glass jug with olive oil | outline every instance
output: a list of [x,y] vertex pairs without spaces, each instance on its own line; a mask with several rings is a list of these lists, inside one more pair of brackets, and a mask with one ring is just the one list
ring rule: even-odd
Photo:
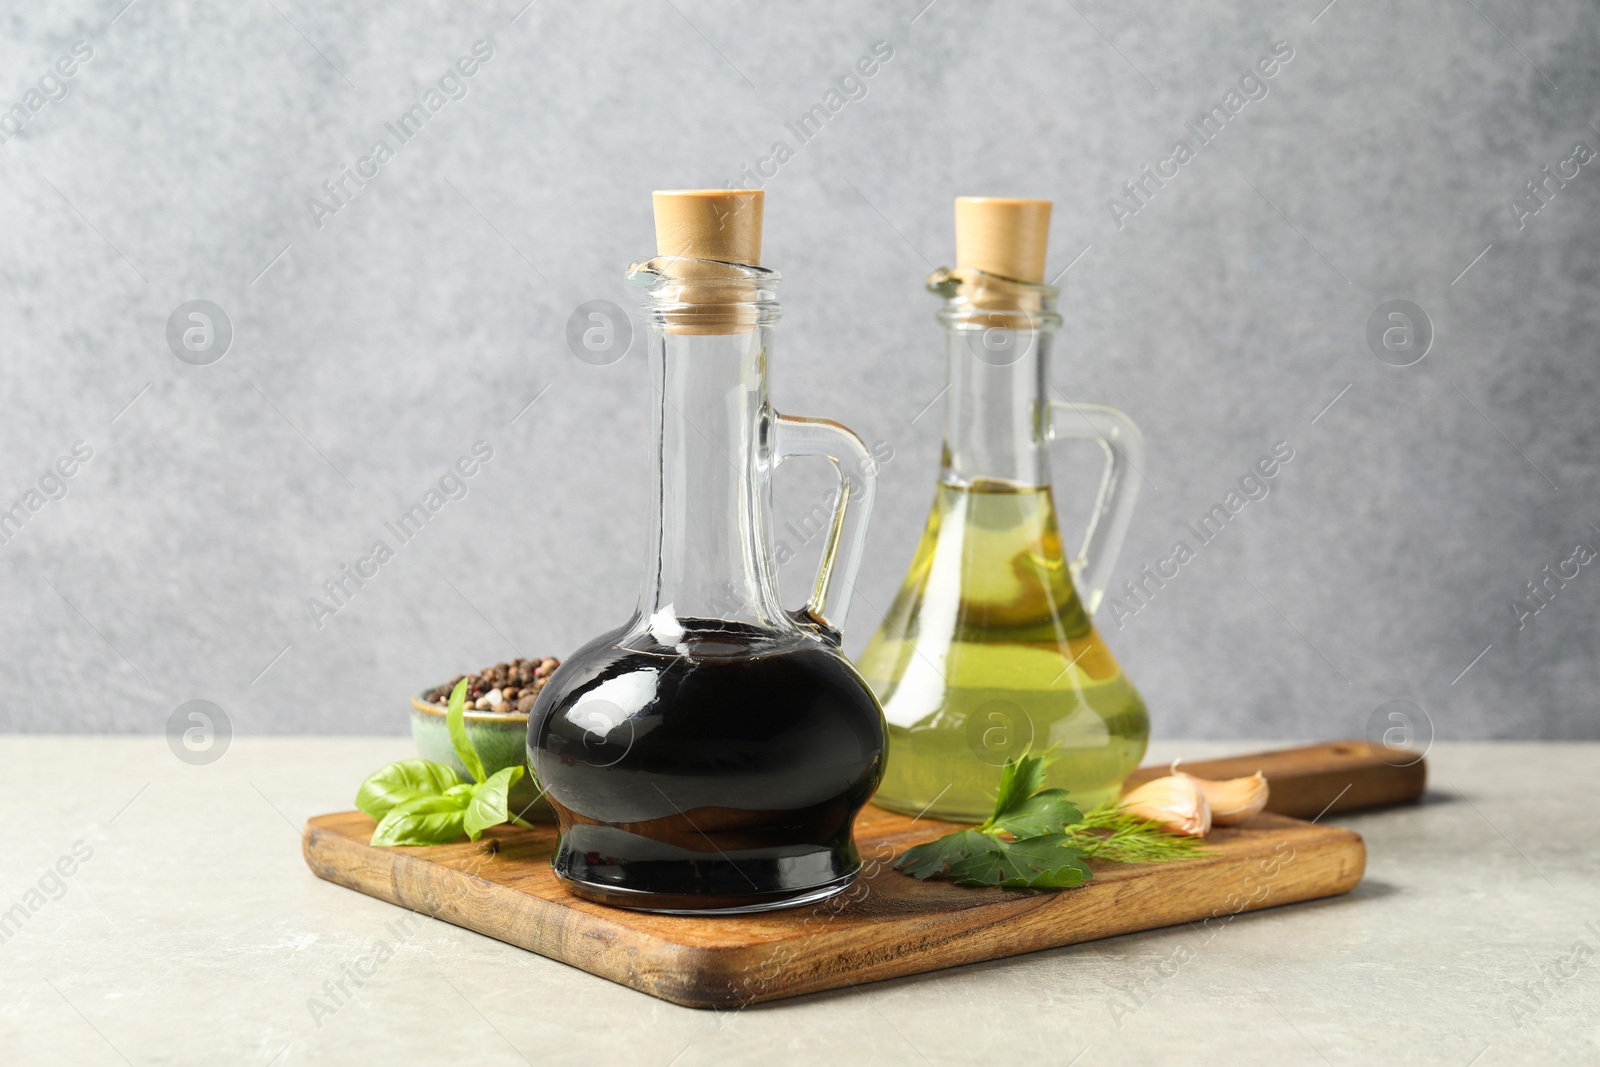
[[[1058,290],[1043,283],[1050,201],[963,197],[956,200],[957,267],[934,272],[927,287],[940,298],[948,381],[941,469],[931,512],[901,590],[857,664],[883,704],[891,740],[887,771],[874,803],[899,811],[955,821],[980,821],[990,814],[1003,763],[1025,753],[1051,752],[1046,784],[1064,789],[1084,809],[1114,797],[1144,755],[1148,737],[1147,709],[1091,622],[1128,527],[1142,464],[1142,436],[1127,416],[1112,408],[1051,395],[1050,362],[1053,339],[1062,321],[1054,308]],[[1106,455],[1104,472],[1082,547],[1074,558],[1064,548],[1052,496],[1049,443],[1062,439],[1095,440]]]
[[[862,866],[851,832],[883,772],[885,723],[873,693],[839,649],[840,630],[864,539],[875,468],[861,439],[836,422],[777,414],[768,400],[767,373],[777,315],[777,273],[759,266],[763,193],[714,190],[655,193],[658,256],[630,268],[629,279],[645,290],[654,439],[651,541],[638,608],[628,623],[585,644],[553,673],[530,712],[527,743],[530,766],[557,814],[561,839],[551,864],[569,891],[602,904],[669,913],[740,913],[813,903],[847,888]],[[839,491],[811,601],[794,613],[780,605],[773,547],[770,480],[776,464],[796,456],[828,456],[839,474]]]

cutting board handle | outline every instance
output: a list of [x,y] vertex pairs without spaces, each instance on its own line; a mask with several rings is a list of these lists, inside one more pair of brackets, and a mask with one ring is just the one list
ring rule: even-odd
[[[1351,739],[1211,760],[1183,761],[1179,768],[1200,778],[1225,779],[1262,772],[1271,786],[1267,811],[1312,820],[1322,815],[1418,801],[1424,792],[1427,776],[1425,758],[1419,753]],[[1125,790],[1170,773],[1168,765],[1143,767],[1126,779]]]

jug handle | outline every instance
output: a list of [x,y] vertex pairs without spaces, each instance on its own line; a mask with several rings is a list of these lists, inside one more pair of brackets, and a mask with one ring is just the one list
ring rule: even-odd
[[810,599],[794,616],[799,622],[817,629],[832,642],[838,645],[864,547],[867,522],[875,496],[877,469],[872,453],[854,432],[833,420],[776,414],[773,451],[775,466],[794,456],[823,456],[832,462],[839,480],[838,493]]
[[1138,491],[1138,482],[1145,460],[1143,436],[1129,416],[1110,406],[1059,399],[1050,400],[1049,440],[1092,440],[1099,444],[1107,460],[1079,554],[1071,564],[1084,610],[1092,616],[1101,603],[1128,530]]

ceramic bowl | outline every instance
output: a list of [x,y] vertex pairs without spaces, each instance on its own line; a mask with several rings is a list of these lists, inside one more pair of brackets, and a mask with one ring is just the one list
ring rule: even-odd
[[[526,766],[526,738],[528,715],[469,710],[464,714],[467,732],[482,760],[487,774],[512,766]],[[467,781],[471,779],[465,767],[456,757],[448,734],[446,710],[427,702],[420,693],[412,697],[411,731],[418,754],[423,758],[450,766]],[[554,820],[554,813],[529,775],[525,774],[510,791],[509,802],[511,812],[528,821]]]

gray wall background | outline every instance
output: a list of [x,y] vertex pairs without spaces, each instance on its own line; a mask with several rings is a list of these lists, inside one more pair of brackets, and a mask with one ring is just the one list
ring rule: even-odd
[[[926,274],[952,258],[951,197],[969,192],[1054,198],[1052,274],[1066,269],[1055,381],[1068,396],[1119,405],[1143,425],[1151,454],[1119,581],[1158,558],[1278,440],[1296,451],[1273,485],[1123,628],[1099,619],[1166,737],[1358,736],[1392,699],[1443,737],[1596,738],[1598,567],[1586,567],[1519,631],[1511,600],[1582,541],[1598,547],[1597,161],[1521,225],[1509,203],[1582,142],[1600,149],[1600,15],[1592,3],[1458,0],[969,5],[950,0],[782,7],[715,3],[358,3],[72,0],[9,7],[0,39],[0,107],[19,102],[80,39],[94,55],[0,150],[0,505],[12,507],[77,440],[95,454],[0,552],[0,729],[155,733],[183,700],[215,700],[240,732],[402,732],[408,692],[515,653],[560,655],[630,612],[642,561],[648,404],[640,346],[615,365],[591,366],[568,353],[565,322],[583,300],[637,304],[621,272],[652,248],[651,189],[729,183],[783,139],[795,154],[768,182],[766,261],[787,276],[772,391],[781,410],[833,416],[891,447],[848,645],[859,650],[899,582],[925,515],[937,466],[941,369]],[[1295,58],[1121,230],[1105,205],[1281,39]],[[363,190],[319,227],[305,204],[482,38],[494,55]],[[1436,336],[1420,364],[1390,367],[1367,348],[1366,321],[1380,303],[1398,297],[1425,308]],[[194,367],[174,358],[164,334],[175,307],[200,297],[226,309],[235,337],[221,361]],[[384,529],[481,438],[495,455],[416,540],[401,546]],[[785,129],[882,40],[894,55],[809,144]],[[396,555],[320,630],[306,602],[381,537]],[[1096,476],[1094,453],[1063,451],[1058,491],[1075,529]],[[776,486],[786,516],[814,503],[830,480],[793,463]],[[784,576],[798,602],[811,558]]]

